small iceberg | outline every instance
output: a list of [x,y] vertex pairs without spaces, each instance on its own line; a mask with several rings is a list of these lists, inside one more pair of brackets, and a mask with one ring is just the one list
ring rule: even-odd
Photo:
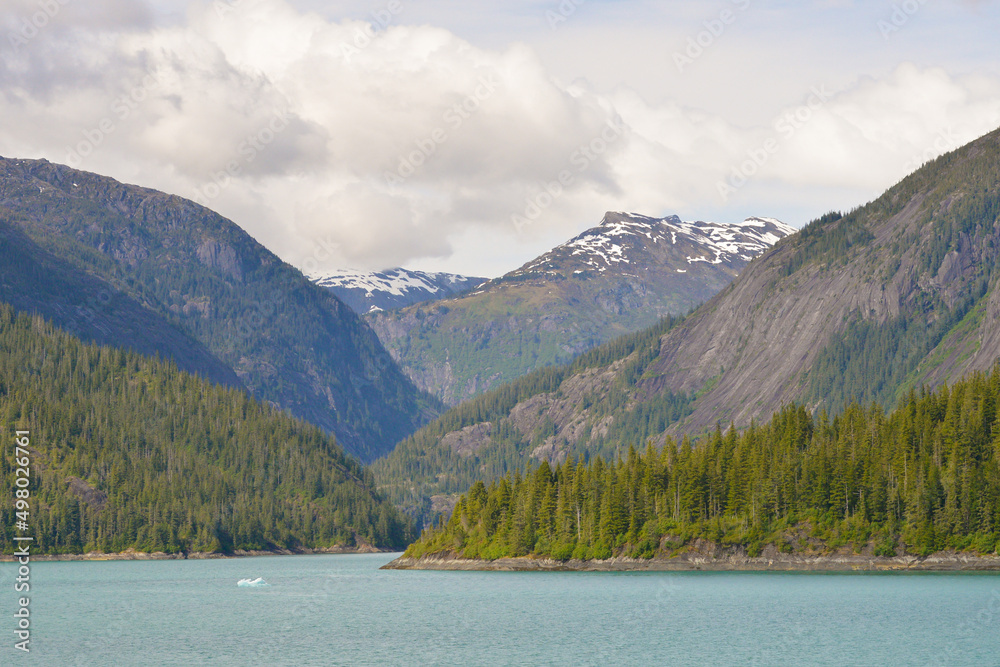
[[253,579],[246,578],[239,580],[237,585],[240,587],[265,587],[270,585],[261,577],[257,577],[259,578]]

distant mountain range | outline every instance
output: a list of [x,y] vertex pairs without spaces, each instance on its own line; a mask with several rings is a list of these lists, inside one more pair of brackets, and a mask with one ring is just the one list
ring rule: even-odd
[[311,275],[310,279],[317,284],[330,290],[341,300],[359,314],[396,309],[419,303],[455,296],[471,290],[483,284],[488,279],[437,272],[425,272],[397,268],[384,271],[371,272],[343,270]]
[[368,327],[330,292],[317,286],[250,237],[234,223],[191,201],[41,160],[0,159],[0,299],[23,311],[36,312],[85,340],[173,359],[181,368],[229,386],[245,388],[257,397],[332,432],[346,450],[367,461],[390,451],[394,444],[437,414],[441,404],[416,388],[397,366]]
[[[822,216],[752,261],[733,282],[683,321],[669,321],[587,352],[568,366],[542,369],[455,408],[408,439],[376,465],[377,479],[394,500],[418,515],[446,507],[447,496],[468,487],[472,481],[499,477],[530,462],[596,453],[613,458],[624,447],[663,443],[665,434],[696,434],[732,423],[738,428],[764,421],[783,406],[796,401],[835,417],[851,400],[890,407],[906,402],[910,391],[951,382],[972,372],[990,370],[1000,357],[1000,130],[932,161],[871,202],[844,215],[835,212]],[[982,419],[995,419],[995,406],[983,406]]]
[[546,365],[561,363],[616,336],[646,328],[665,315],[685,313],[719,292],[755,257],[795,229],[771,218],[750,218],[738,224],[687,222],[676,216],[661,218],[609,211],[600,224],[500,278],[486,282],[467,294],[388,312],[372,312],[365,317],[389,351],[417,385],[452,405]]
[[[699,263],[740,268],[781,239],[797,230],[773,218],[751,217],[739,223],[686,222],[675,215],[661,218],[618,212],[607,212],[600,225],[584,232],[508,275],[513,278],[535,274],[563,275],[569,270],[575,273],[616,271],[637,278],[645,271],[659,269],[664,262],[654,261],[658,250],[668,249],[670,258],[678,265],[672,268],[678,274],[687,274]],[[632,273],[628,272],[624,265],[631,265]]]

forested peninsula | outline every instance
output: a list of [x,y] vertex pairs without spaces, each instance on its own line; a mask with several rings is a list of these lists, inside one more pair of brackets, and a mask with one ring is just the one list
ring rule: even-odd
[[695,442],[668,438],[659,449],[652,442],[613,461],[568,459],[556,465],[546,462],[486,484],[478,481],[458,502],[450,518],[425,531],[390,568],[459,569],[779,569],[797,570],[906,569],[1000,569],[1000,423],[997,408],[1000,397],[1000,364],[989,374],[978,374],[935,391],[912,391],[891,414],[876,405],[867,408],[854,403],[836,418],[792,405],[778,411],[767,424],[754,424],[743,431],[719,428]]

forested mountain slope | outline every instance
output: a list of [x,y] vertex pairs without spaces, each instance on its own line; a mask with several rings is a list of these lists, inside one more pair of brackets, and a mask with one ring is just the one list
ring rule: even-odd
[[704,433],[719,423],[743,428],[794,401],[838,415],[853,398],[891,408],[912,388],[958,380],[974,370],[988,371],[1000,356],[1000,296],[997,260],[1000,253],[1000,132],[994,132],[923,167],[874,201],[849,213],[825,215],[752,261],[726,289],[674,327],[669,322],[582,356],[572,366],[540,371],[458,407],[404,441],[374,468],[380,485],[406,510],[428,518],[477,479],[492,480],[533,460],[560,463],[570,456],[609,454],[632,445],[643,449],[648,438],[661,445],[666,434]]
[[538,460],[563,461],[569,456],[586,457],[597,453],[611,458],[627,443],[641,443],[657,435],[689,413],[693,395],[665,390],[637,405],[635,395],[648,366],[657,358],[660,337],[681,320],[668,317],[646,331],[624,336],[581,355],[569,365],[541,369],[463,403],[401,442],[392,453],[371,465],[379,486],[397,505],[424,521],[431,519],[440,511],[450,509],[451,503],[476,480],[495,479]]
[[412,524],[374,491],[371,474],[319,429],[248,397],[244,391],[224,388],[178,370],[174,363],[154,360],[131,352],[84,343],[36,317],[19,315],[7,304],[0,304],[0,420],[8,430],[10,455],[0,457],[0,477],[11,492],[0,506],[0,552],[13,553],[15,468],[14,430],[29,431],[30,473],[29,530],[19,533],[34,536],[33,553],[119,552],[131,548],[142,551],[206,551],[371,545],[378,548],[400,548],[412,538]]
[[693,406],[693,414],[676,430],[697,431],[721,422],[744,426],[788,402],[803,401],[838,413],[853,397],[892,408],[909,388],[952,381],[976,370],[989,370],[1000,355],[1000,269],[1000,130],[929,163],[871,203],[844,215],[826,215],[778,245],[746,270],[731,285],[663,339],[659,357],[642,387],[649,396],[663,390],[696,392],[713,383]]
[[[172,357],[184,368],[222,381],[235,375],[256,397],[273,402],[335,434],[347,450],[369,461],[437,414],[438,401],[416,389],[383,348],[374,334],[341,302],[261,246],[234,223],[190,201],[44,161],[0,159],[0,214],[5,224],[24,232],[4,238],[5,253],[16,258],[29,240],[33,246],[19,261],[0,266],[0,281],[8,286],[3,293],[19,308],[36,308],[59,326],[93,340]],[[46,252],[44,268],[27,260]],[[80,274],[88,274],[78,294],[74,294]],[[183,350],[185,339],[198,341],[191,351]],[[40,281],[24,280],[25,273],[41,274]],[[216,361],[205,359],[206,349]]]
[[181,369],[231,387],[243,387],[242,383],[232,369],[215,357],[205,346],[163,315],[90,273],[48,251],[25,234],[17,217],[8,210],[0,208],[0,301],[13,305],[17,310],[40,314],[53,321],[59,321],[64,329],[84,340],[132,349],[148,356],[158,355],[172,359]]

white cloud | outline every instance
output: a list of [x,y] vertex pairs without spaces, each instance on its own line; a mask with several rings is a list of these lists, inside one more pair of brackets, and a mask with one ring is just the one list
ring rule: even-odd
[[[731,115],[692,108],[677,98],[649,102],[633,88],[598,89],[583,79],[567,85],[556,78],[530,46],[514,41],[499,49],[480,48],[442,28],[404,23],[405,11],[377,31],[361,20],[333,21],[278,0],[245,0],[224,13],[211,4],[193,6],[182,21],[157,24],[148,10],[113,15],[117,4],[108,0],[106,20],[70,24],[68,13],[8,57],[0,78],[0,153],[27,157],[40,156],[201,200],[233,219],[290,262],[377,269],[407,263],[489,276],[507,270],[597,220],[609,208],[733,219],[746,214],[822,213],[829,198],[853,206],[898,179],[917,161],[985,133],[1000,124],[1000,80],[989,75],[965,76],[905,63],[881,78],[865,77],[828,92],[804,120],[800,105],[773,108],[773,121],[746,126]],[[721,201],[717,186],[771,139],[778,146],[729,199]],[[19,0],[0,20],[10,27],[33,5]],[[799,112],[794,133],[775,123]],[[805,104],[811,94],[807,87],[796,96]]]
[[[671,103],[652,108],[627,91],[613,97],[616,107],[634,132],[628,151],[615,162],[622,182],[629,183],[628,191],[650,207],[692,209],[719,197],[719,183],[731,186],[728,201],[754,203],[760,213],[773,213],[763,192],[774,201],[774,186],[779,183],[784,190],[804,189],[822,199],[823,190],[836,190],[852,198],[839,204],[844,207],[857,205],[874,196],[929,159],[966,143],[1000,126],[1000,79],[977,76],[953,77],[940,68],[920,68],[906,62],[884,79],[864,78],[839,91],[818,84],[803,92],[801,103],[778,110],[771,123],[753,127],[738,127],[720,118],[686,110]],[[811,213],[816,216],[825,208],[817,204]]]

